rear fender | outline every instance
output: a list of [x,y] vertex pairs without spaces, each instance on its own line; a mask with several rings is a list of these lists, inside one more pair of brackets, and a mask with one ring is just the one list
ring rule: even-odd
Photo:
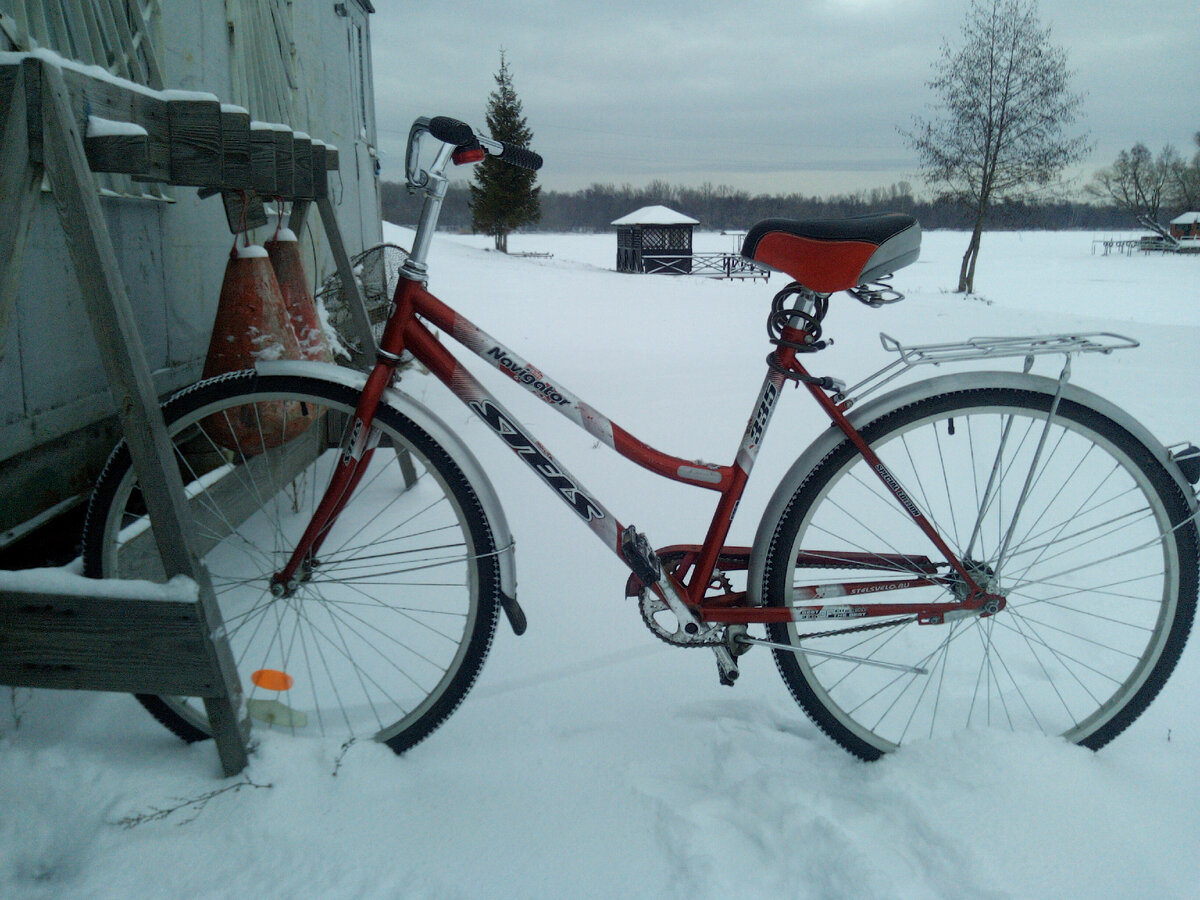
[[[1040,393],[1053,397],[1059,390],[1059,380],[1036,375],[1002,371],[988,372],[972,371],[945,375],[903,386],[869,402],[847,414],[847,418],[857,430],[874,420],[897,409],[939,394],[961,390],[987,388],[1007,388]],[[747,588],[751,605],[760,605],[762,577],[773,529],[794,492],[825,457],[846,439],[842,431],[831,424],[799,457],[781,480],[765,510],[757,531],[751,556]],[[1126,430],[1145,445],[1176,482],[1193,513],[1197,510],[1197,497],[1178,465],[1163,445],[1139,422],[1123,410],[1099,395],[1068,383],[1062,389],[1062,397],[1092,408]]]

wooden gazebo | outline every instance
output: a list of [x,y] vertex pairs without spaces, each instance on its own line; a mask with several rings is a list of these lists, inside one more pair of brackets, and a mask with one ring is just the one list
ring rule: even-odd
[[623,272],[638,272],[672,274],[692,274],[692,234],[699,221],[663,206],[657,205],[642,208],[612,222],[617,228],[617,270]]
[[1170,225],[1170,235],[1178,239],[1193,239],[1200,238],[1200,212],[1191,211],[1183,214],[1171,220]]

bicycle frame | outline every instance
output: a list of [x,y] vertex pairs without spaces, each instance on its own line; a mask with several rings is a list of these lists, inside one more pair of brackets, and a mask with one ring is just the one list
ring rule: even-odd
[[[366,382],[328,489],[287,564],[272,580],[272,590],[283,596],[293,591],[365,470],[374,449],[373,419],[380,400],[406,350],[425,366],[498,435],[634,573],[631,591],[654,590],[680,619],[682,629],[694,637],[706,625],[708,635],[725,626],[805,620],[911,615],[924,624],[938,624],[959,610],[988,615],[1004,607],[1004,598],[984,591],[844,414],[847,404],[838,405],[805,371],[794,348],[807,342],[803,314],[794,315],[782,331],[732,465],[723,466],[686,460],[646,445],[430,293],[424,286],[427,253],[447,184],[444,172],[455,150],[444,143],[429,169],[418,169],[415,145],[429,120],[417,120],[410,138],[407,166],[410,185],[423,190],[426,197],[411,254],[400,274],[391,312],[377,350],[377,362]],[[724,544],[783,387],[790,379],[802,382],[831,421],[853,443],[886,488],[930,540],[951,571],[940,575],[938,565],[926,557],[901,554],[815,554],[811,558],[890,573],[888,579],[797,589],[797,599],[850,598],[937,584],[954,588],[958,601],[751,607],[742,591],[707,597],[719,560],[724,570],[746,569],[750,550]],[[680,559],[675,571],[648,572],[659,560],[652,552],[648,560],[629,550],[630,537],[645,540],[626,527],[540,444],[431,332],[426,322],[455,340],[631,462],[661,477],[718,493],[720,497],[702,544],[666,548],[661,552]],[[894,578],[898,571],[912,577]]]
[[[629,568],[635,566],[621,545],[625,528],[617,517],[549,452],[458,360],[433,334],[425,322],[448,335],[627,460],[661,477],[718,493],[719,500],[701,545],[665,548],[683,554],[685,563],[662,577],[676,580],[688,569],[691,575],[677,583],[681,594],[702,622],[720,625],[907,615],[933,625],[955,610],[979,610],[989,603],[1001,609],[1004,599],[985,593],[830,397],[813,383],[805,385],[832,422],[856,445],[878,477],[934,544],[966,589],[960,602],[918,603],[826,604],[785,607],[749,607],[743,591],[705,598],[720,560],[724,570],[745,569],[750,549],[726,547],[724,543],[784,385],[792,375],[808,376],[793,349],[781,345],[774,353],[733,463],[725,466],[687,460],[660,451],[644,443],[428,292],[420,281],[402,278],[379,347],[379,360],[367,380],[333,482],[288,565],[277,577],[277,583],[287,584],[316,553],[321,541],[355,487],[373,451],[372,423],[378,402],[405,350],[423,364],[516,453]],[[938,565],[925,556],[842,553],[811,556],[860,568],[912,572],[912,577],[853,582],[813,589],[797,588],[797,599],[851,598],[929,585],[947,585],[953,576],[940,575]],[[785,343],[803,343],[805,332],[791,326],[784,331]]]

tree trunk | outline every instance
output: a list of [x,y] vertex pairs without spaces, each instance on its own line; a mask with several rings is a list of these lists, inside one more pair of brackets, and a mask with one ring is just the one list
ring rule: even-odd
[[959,282],[957,292],[964,293],[973,293],[973,285],[976,263],[980,247],[981,235],[984,219],[984,211],[982,207],[977,213],[969,245],[967,250],[963,257],[960,272]]
[[508,232],[497,232],[494,236],[495,249],[506,254],[507,254],[507,240]]

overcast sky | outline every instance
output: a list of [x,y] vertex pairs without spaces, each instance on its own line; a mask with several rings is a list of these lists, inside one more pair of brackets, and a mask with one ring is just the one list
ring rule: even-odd
[[[539,180],[548,189],[575,190],[596,182],[644,184],[656,178],[675,184],[726,184],[753,192],[827,195],[910,181],[921,190],[914,157],[899,132],[933,100],[926,83],[944,37],[956,43],[968,0],[700,0],[666,3],[649,0],[568,0],[452,4],[374,0],[378,12],[371,18],[378,131],[385,180],[403,180],[403,148],[409,125],[417,115],[451,115],[481,127],[503,47],[538,151],[547,159]],[[1096,145],[1081,172],[1083,182],[1139,139],[1156,151],[1168,142],[1191,156],[1193,134],[1200,129],[1200,0],[1040,0],[1040,13],[1074,69],[1073,90],[1087,94],[1082,123]]]

